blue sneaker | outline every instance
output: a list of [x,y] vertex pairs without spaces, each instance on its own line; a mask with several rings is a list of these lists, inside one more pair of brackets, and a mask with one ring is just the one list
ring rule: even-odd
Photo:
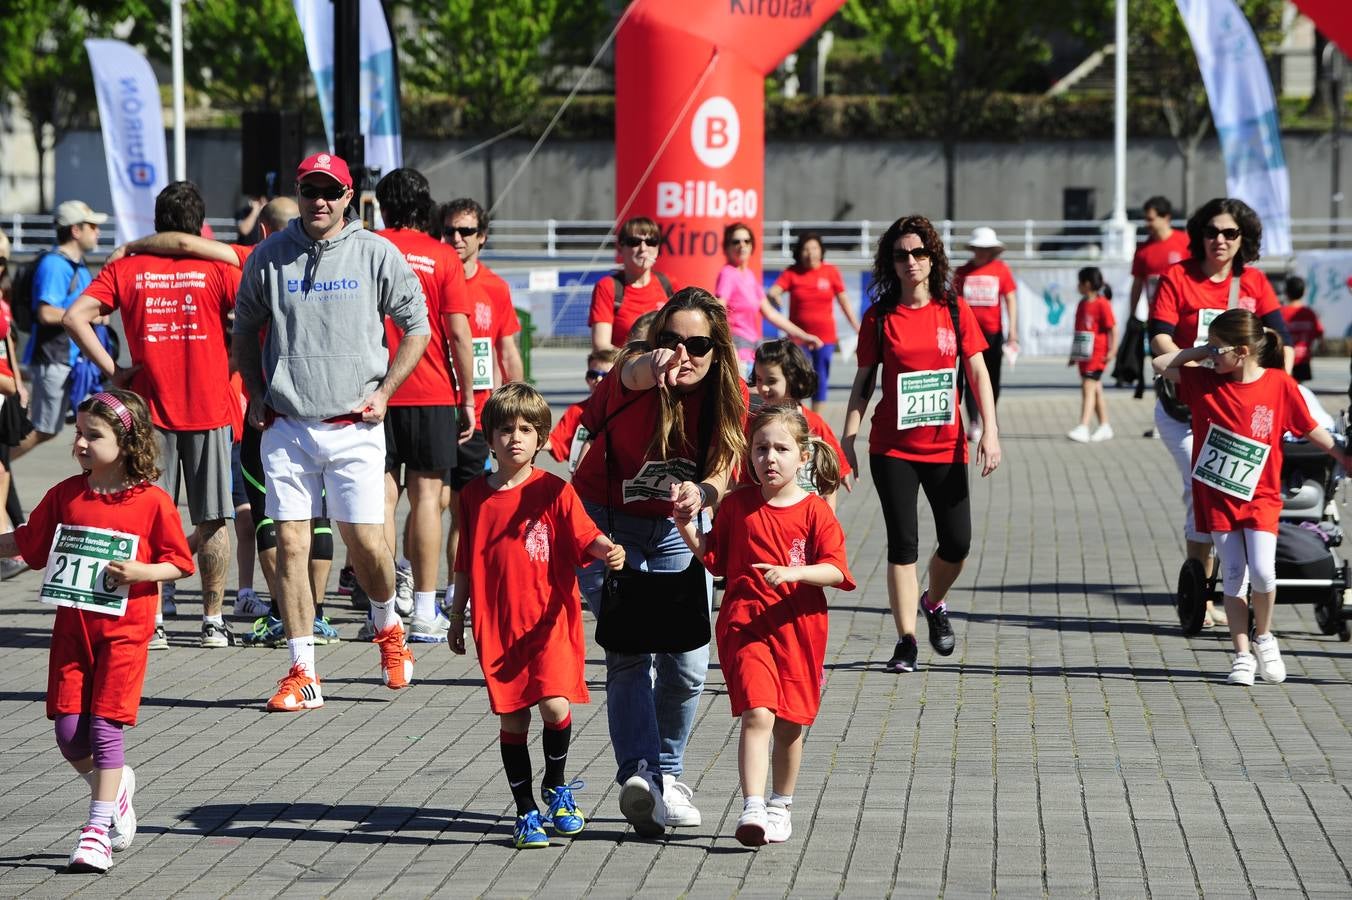
[[545,848],[549,846],[549,839],[544,830],[544,824],[539,810],[532,810],[517,818],[514,830],[514,844],[517,849]]
[[315,645],[326,645],[340,642],[340,637],[337,631],[330,623],[327,617],[315,618],[313,630]]
[[243,636],[242,640],[243,646],[258,647],[277,647],[285,645],[286,639],[285,628],[281,620],[270,616],[264,616],[255,620],[251,631]]
[[551,822],[554,829],[559,835],[570,836],[580,833],[585,826],[586,820],[581,810],[576,806],[572,793],[573,789],[580,790],[586,785],[580,780],[569,784],[543,790],[543,798],[547,804],[546,819]]

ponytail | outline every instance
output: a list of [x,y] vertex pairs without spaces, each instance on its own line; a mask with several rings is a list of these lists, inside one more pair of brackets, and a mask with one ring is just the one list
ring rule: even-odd
[[1259,318],[1252,312],[1239,308],[1225,310],[1212,321],[1209,332],[1226,345],[1247,347],[1262,368],[1284,368],[1283,339],[1274,329],[1264,326]]
[[1260,346],[1257,350],[1258,360],[1261,367],[1271,369],[1284,369],[1285,364],[1284,353],[1284,343],[1279,333],[1269,327],[1264,327]]
[[833,447],[819,436],[811,435],[808,439],[807,443],[813,468],[813,478],[818,494],[825,496],[837,492],[842,482],[841,467],[840,460]]

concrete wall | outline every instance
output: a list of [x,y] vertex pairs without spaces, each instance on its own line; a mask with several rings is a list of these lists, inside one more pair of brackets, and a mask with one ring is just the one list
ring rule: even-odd
[[[766,146],[765,219],[891,219],[905,211],[919,210],[938,218],[942,211],[945,176],[938,142],[853,142],[848,144],[779,141]],[[957,149],[956,219],[1060,219],[1063,187],[1084,187],[1096,190],[1096,216],[1107,216],[1112,204],[1112,150],[1110,141],[1010,143],[967,143]],[[497,216],[518,219],[604,219],[614,214],[613,145],[595,141],[547,143],[508,193]],[[472,142],[411,140],[405,143],[406,162],[427,174],[437,198],[468,195],[480,198],[503,191],[531,148],[527,141],[503,141],[491,150],[457,158]],[[241,154],[236,132],[189,132],[189,176],[204,189],[210,216],[230,216],[237,204]],[[1283,139],[1291,178],[1292,215],[1297,218],[1322,218],[1329,214],[1331,140],[1327,136],[1295,135]],[[56,200],[79,197],[99,209],[108,209],[109,201],[101,137],[96,131],[66,134],[55,153]],[[1181,203],[1184,165],[1171,140],[1145,139],[1131,142],[1128,161],[1129,204],[1137,207],[1150,194],[1162,193]],[[1224,193],[1224,167],[1214,140],[1201,146],[1194,172],[1193,203]],[[23,193],[0,194],[0,212],[33,211],[22,206]],[[1343,185],[1352,187],[1352,148],[1343,154]],[[1346,203],[1344,215],[1352,216],[1352,203]]]

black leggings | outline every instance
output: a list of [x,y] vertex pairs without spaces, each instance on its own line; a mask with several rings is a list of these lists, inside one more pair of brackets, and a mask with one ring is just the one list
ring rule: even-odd
[[[984,335],[988,345],[982,354],[990,380],[994,403],[998,403],[1000,395],[1004,337],[1002,332]],[[973,385],[967,384],[965,392],[965,403],[969,420],[975,420],[979,412],[977,391]]]
[[876,454],[870,454],[870,467],[875,488],[881,501],[887,536],[888,563],[898,565],[910,565],[918,562],[918,493],[922,486],[933,513],[938,540],[937,557],[949,563],[960,563],[969,555],[971,540],[971,517],[966,465],[961,463],[925,463]]

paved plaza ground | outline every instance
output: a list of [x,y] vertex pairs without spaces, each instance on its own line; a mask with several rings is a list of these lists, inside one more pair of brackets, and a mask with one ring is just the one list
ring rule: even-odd
[[[881,671],[896,638],[886,602],[884,526],[867,477],[840,505],[858,591],[829,594],[831,628],[823,709],[807,739],[790,843],[751,851],[737,844],[737,734],[715,660],[687,757],[687,773],[705,822],[655,841],[638,840],[619,815],[606,723],[603,654],[589,644],[590,705],[575,708],[571,769],[588,784],[577,796],[592,820],[583,835],[536,852],[511,849],[512,801],[501,770],[497,732],[474,656],[456,657],[443,646],[418,648],[414,687],[395,694],[381,686],[375,647],[354,642],[361,615],[336,596],[328,608],[345,642],[317,649],[326,707],[300,715],[264,714],[263,704],[288,666],[285,650],[197,648],[197,580],[180,585],[180,618],[168,621],[172,649],[152,654],[140,724],[127,734],[128,760],[138,772],[139,835],[105,877],[61,874],[87,810],[88,794],[57,752],[43,705],[51,609],[35,601],[38,574],[29,572],[0,587],[0,897],[112,897],[630,896],[977,897],[1352,896],[1352,646],[1318,633],[1310,606],[1280,606],[1275,620],[1291,675],[1284,685],[1226,686],[1230,650],[1225,632],[1183,637],[1170,598],[1180,562],[1178,477],[1162,445],[1141,438],[1152,404],[1109,392],[1117,440],[1083,447],[1063,437],[1079,412],[1075,376],[1059,362],[1021,362],[1001,403],[1005,464],[974,490],[974,554],[950,599],[959,646],[951,658],[934,657],[921,633],[921,671],[900,677]],[[577,352],[536,351],[536,375],[558,414],[582,384]],[[16,465],[26,502],[73,469],[64,440]],[[1345,406],[1346,364],[1320,360],[1317,383],[1331,412]],[[841,390],[826,413],[834,425],[844,419]],[[537,727],[531,749],[542,767]]]

